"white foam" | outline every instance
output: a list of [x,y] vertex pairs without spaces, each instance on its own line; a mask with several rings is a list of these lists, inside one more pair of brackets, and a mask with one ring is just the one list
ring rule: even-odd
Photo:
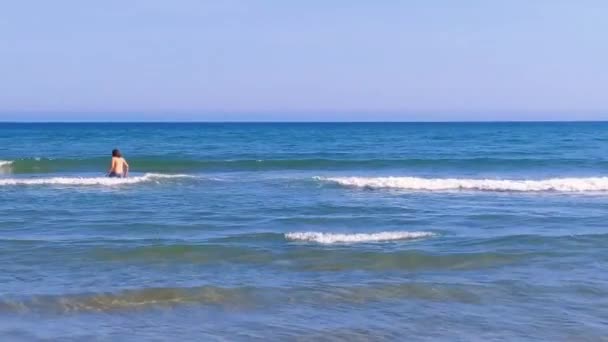
[[162,174],[146,173],[145,175],[125,178],[93,177],[60,177],[38,178],[0,178],[0,186],[29,185],[65,185],[76,186],[81,185],[86,186],[95,185],[110,186],[148,182],[154,182],[164,178],[189,178],[195,176],[175,174],[174,175]]
[[544,191],[577,192],[608,191],[608,177],[566,178],[555,178],[540,180],[514,180],[504,179],[500,180],[488,179],[428,178],[408,177],[332,177],[328,178],[320,177],[315,177],[318,180],[336,183],[343,186],[369,188],[375,189],[380,188],[387,188],[409,190],[439,191],[456,190],[499,191],[509,191],[532,192]]
[[301,241],[315,242],[323,244],[344,243],[373,242],[377,242],[397,240],[417,239],[421,238],[434,236],[435,234],[431,232],[419,232],[397,231],[386,231],[388,232],[368,233],[357,233],[345,234],[335,233],[313,232],[294,232],[286,233],[284,237],[288,240]]
[[0,160],[0,168],[5,167],[6,167],[10,166],[13,162],[14,161]]

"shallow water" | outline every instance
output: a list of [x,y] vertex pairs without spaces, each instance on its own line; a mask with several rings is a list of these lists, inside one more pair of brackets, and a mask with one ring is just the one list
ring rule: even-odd
[[[134,338],[142,340],[464,340],[603,340],[608,334],[608,228],[608,124],[603,123],[447,124],[0,124],[0,318],[1,340],[116,340]],[[120,147],[132,166],[132,177],[124,179],[103,178],[113,147]]]

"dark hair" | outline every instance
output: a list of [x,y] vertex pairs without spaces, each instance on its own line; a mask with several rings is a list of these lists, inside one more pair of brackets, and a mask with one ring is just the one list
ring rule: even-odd
[[112,152],[112,157],[120,157],[118,158],[122,157],[122,156],[121,152],[117,149],[113,149]]

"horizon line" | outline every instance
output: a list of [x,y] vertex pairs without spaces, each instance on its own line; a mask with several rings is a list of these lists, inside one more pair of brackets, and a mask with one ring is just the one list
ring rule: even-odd
[[292,121],[272,120],[170,120],[130,120],[126,121],[114,120],[92,120],[88,121],[66,120],[29,120],[25,121],[11,120],[4,120],[0,119],[0,124],[82,124],[86,123],[95,124],[124,124],[147,123],[154,123],[201,124],[256,124],[260,123],[271,124],[337,124],[342,123],[346,124],[371,123],[607,123],[608,119],[559,119],[555,120],[549,119],[545,120],[541,119],[525,120],[456,120],[381,120],[377,121],[373,120],[355,120],[351,121],[343,120],[319,121],[311,120],[313,121],[296,120]]

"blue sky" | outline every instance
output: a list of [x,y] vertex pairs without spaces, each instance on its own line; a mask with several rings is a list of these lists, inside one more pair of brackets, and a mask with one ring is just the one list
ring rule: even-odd
[[0,9],[0,120],[426,120],[487,120],[608,119],[608,0],[519,0],[499,1],[477,0],[346,1],[198,0],[110,0],[98,1],[64,0],[43,1],[23,0],[3,2]]

